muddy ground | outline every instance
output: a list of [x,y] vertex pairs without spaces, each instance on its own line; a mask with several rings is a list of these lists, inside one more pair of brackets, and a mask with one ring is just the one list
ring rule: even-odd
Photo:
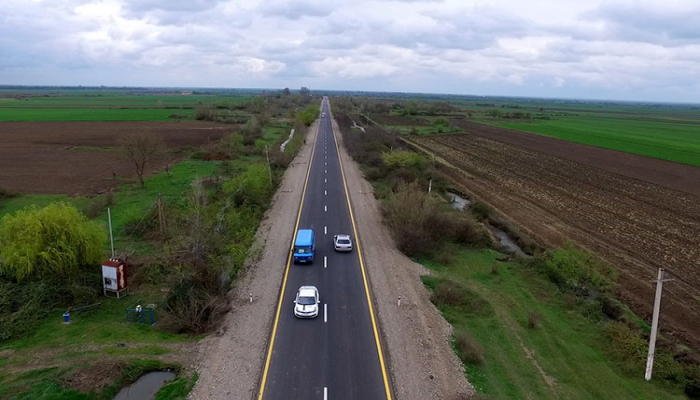
[[[90,195],[124,183],[124,179],[132,179],[136,176],[134,167],[115,151],[109,151],[118,145],[119,138],[134,132],[148,132],[159,136],[169,150],[195,147],[207,142],[217,140],[232,129],[231,125],[190,122],[0,122],[0,186],[21,193],[35,193],[81,195]],[[181,157],[172,152],[166,156],[160,157],[149,169],[158,170]]]
[[[700,349],[700,198],[690,193],[695,191],[689,183],[683,192],[667,188],[677,177],[669,176],[665,185],[656,184],[657,176],[647,178],[632,164],[626,171],[618,153],[590,147],[579,153],[573,150],[563,151],[569,144],[551,147],[544,146],[535,152],[536,141],[527,134],[520,140],[511,132],[491,131],[487,134],[447,135],[409,138],[411,142],[439,156],[452,167],[445,171],[469,193],[488,202],[518,225],[549,246],[557,246],[571,240],[620,268],[621,297],[641,316],[650,319],[654,295],[652,280],[656,277],[658,267],[664,267],[676,280],[664,285],[665,295],[662,305],[662,332]],[[646,165],[661,174],[657,161],[649,159]],[[499,142],[485,136],[499,133]],[[691,167],[696,177],[700,174],[700,168]],[[469,131],[476,131],[473,126],[467,125]],[[563,157],[552,156],[560,151]]]

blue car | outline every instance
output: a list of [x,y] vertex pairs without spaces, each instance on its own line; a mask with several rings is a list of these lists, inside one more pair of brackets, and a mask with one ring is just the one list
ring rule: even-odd
[[294,249],[293,257],[294,263],[313,263],[315,251],[315,239],[313,230],[307,229],[300,229],[297,233]]

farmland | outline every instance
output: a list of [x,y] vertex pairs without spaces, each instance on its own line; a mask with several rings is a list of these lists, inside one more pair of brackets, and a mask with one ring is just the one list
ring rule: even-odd
[[[0,186],[22,193],[63,194],[93,194],[121,184],[135,177],[134,166],[124,161],[116,150],[119,138],[133,132],[148,132],[159,136],[170,150],[195,147],[218,139],[231,130],[231,126],[191,122],[0,122],[0,168],[3,172],[0,176]],[[152,170],[161,170],[164,165],[182,159],[182,155],[172,152],[153,163]]]
[[464,190],[489,203],[534,236],[553,247],[571,241],[589,249],[620,269],[621,296],[640,315],[649,317],[654,288],[650,282],[655,276],[657,267],[665,267],[677,280],[665,286],[667,295],[662,306],[667,326],[686,342],[699,346],[700,308],[700,278],[698,274],[700,255],[697,240],[700,235],[700,210],[697,197],[606,171],[595,167],[529,150],[475,135],[438,135],[411,137],[409,142],[439,157],[452,167],[446,171]]
[[24,92],[0,91],[0,121],[166,121],[175,119],[194,119],[194,109],[201,104],[211,104],[222,109],[232,109],[246,101],[250,100],[251,96],[195,95],[185,95],[178,93],[148,94],[133,94],[116,91],[92,92],[59,91],[55,92]]

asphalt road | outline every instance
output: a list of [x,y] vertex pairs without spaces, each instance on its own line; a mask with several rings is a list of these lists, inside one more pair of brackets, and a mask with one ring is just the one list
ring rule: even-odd
[[[283,294],[278,323],[273,332],[272,350],[264,371],[260,398],[270,400],[311,400],[320,399],[375,400],[391,398],[378,351],[378,341],[372,319],[357,247],[351,253],[336,253],[333,248],[333,235],[341,233],[354,236],[327,100],[323,101],[323,112],[310,168],[298,229],[313,229],[316,237],[316,256],[312,265],[290,265]],[[316,319],[297,319],[293,313],[294,300],[298,287],[312,284],[319,289],[321,304],[319,315]],[[291,246],[294,232],[289,232]]]

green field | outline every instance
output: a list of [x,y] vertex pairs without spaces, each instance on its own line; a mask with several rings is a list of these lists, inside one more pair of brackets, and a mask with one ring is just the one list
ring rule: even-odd
[[[472,307],[441,306],[440,310],[456,331],[467,330],[483,348],[484,361],[480,364],[466,364],[466,372],[469,380],[477,390],[494,399],[685,399],[680,389],[667,388],[644,381],[642,369],[637,376],[626,376],[609,358],[603,325],[587,319],[576,306],[567,306],[559,289],[538,272],[517,262],[500,262],[501,254],[493,250],[472,250],[460,249],[450,266],[429,262],[423,263],[436,274],[424,278],[426,285],[433,288],[440,278],[450,278],[467,288]],[[538,328],[528,328],[528,314],[534,310],[542,316]],[[493,274],[494,265],[498,272]]]
[[161,121],[172,120],[171,115],[177,115],[181,118],[194,118],[194,109],[200,104],[209,104],[222,110],[234,108],[241,103],[250,100],[251,96],[196,95],[172,94],[153,95],[149,94],[126,94],[122,92],[91,92],[61,91],[41,93],[0,91],[0,107],[0,121]]
[[555,117],[550,120],[534,120],[530,122],[517,122],[488,120],[487,123],[507,128],[536,133],[574,142],[647,156],[677,162],[700,166],[700,122],[692,120],[670,119],[662,121],[657,118],[648,120],[625,117],[612,117],[608,115],[587,115],[579,116]]
[[[542,100],[532,102],[505,101],[487,102],[457,102],[453,104],[458,107],[460,112],[467,111],[474,120],[492,125],[549,136],[569,141],[677,162],[700,166],[700,111],[698,107],[677,105],[657,106],[620,103],[566,103]],[[519,113],[528,113],[531,118],[508,118],[507,114]],[[495,110],[504,114],[498,118],[488,115]]]

